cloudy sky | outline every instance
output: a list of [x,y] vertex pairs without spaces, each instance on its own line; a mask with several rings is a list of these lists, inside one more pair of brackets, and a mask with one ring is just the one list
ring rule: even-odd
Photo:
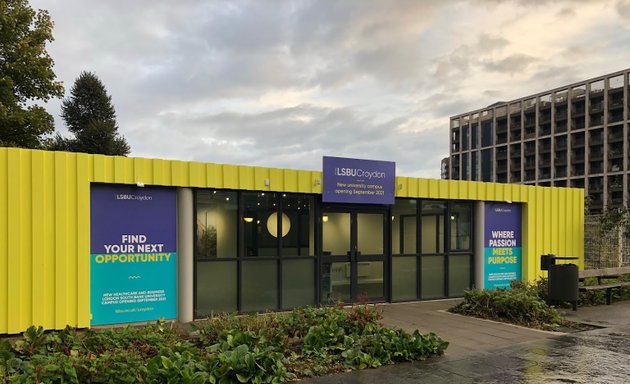
[[[630,67],[630,0],[470,1],[428,0],[338,0],[262,0],[240,1],[199,0],[29,0],[34,9],[47,9],[55,23],[54,40],[47,49],[55,61],[55,72],[68,91],[81,71],[92,71],[104,82],[116,108],[120,132],[129,141],[134,156],[318,170],[324,155],[396,161],[398,175],[439,178],[440,159],[448,155],[448,119],[453,115]],[[60,132],[65,132],[58,99],[46,105]]]

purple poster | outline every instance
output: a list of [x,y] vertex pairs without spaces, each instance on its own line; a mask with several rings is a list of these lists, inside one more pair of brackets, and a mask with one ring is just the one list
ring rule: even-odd
[[521,206],[517,204],[494,202],[485,202],[484,235],[484,289],[509,288],[512,280],[521,281]]
[[90,210],[91,208],[90,305],[93,325],[101,325],[156,320],[162,318],[171,319],[176,317],[176,190],[157,187],[139,188],[135,186],[94,184],[91,188]]
[[337,203],[378,204],[394,204],[395,196],[395,162],[368,160],[334,157],[323,157],[323,201]]

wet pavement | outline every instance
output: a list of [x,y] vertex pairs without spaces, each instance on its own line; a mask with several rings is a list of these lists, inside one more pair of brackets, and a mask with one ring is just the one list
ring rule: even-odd
[[[455,353],[447,349],[447,355],[420,362],[407,363],[304,380],[303,383],[335,384],[374,383],[428,383],[435,384],[446,383],[451,384],[462,383],[630,383],[630,302],[623,302],[608,306],[601,306],[589,308],[581,308],[576,312],[567,314],[572,320],[607,326],[605,328],[582,332],[541,337],[528,341],[513,340],[511,345],[492,348],[492,342],[485,343],[483,348],[476,351],[465,351],[461,349]],[[460,345],[464,336],[455,335]],[[451,334],[438,334],[448,340]],[[487,334],[487,339],[494,339],[495,335]],[[388,319],[386,312],[386,324]]]

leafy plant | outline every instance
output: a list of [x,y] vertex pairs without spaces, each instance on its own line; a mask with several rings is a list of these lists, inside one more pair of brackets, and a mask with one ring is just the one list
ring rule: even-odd
[[218,316],[196,324],[189,333],[183,333],[163,322],[146,326],[96,330],[77,330],[68,327],[62,331],[45,333],[42,328],[33,327],[27,330],[21,339],[11,343],[0,341],[0,382],[96,383],[101,382],[134,383],[279,383],[306,376],[319,375],[349,369],[358,369],[383,365],[401,361],[420,360],[443,353],[448,343],[433,334],[424,335],[385,328],[380,323],[382,315],[377,306],[359,305],[349,308],[338,305],[332,307],[299,309],[286,314],[280,313],[244,316]]
[[530,286],[517,283],[509,290],[481,290],[475,289],[465,292],[464,299],[461,303],[450,309],[452,312],[484,318],[500,320],[542,329],[554,330],[558,328],[563,319],[556,309],[548,305],[538,296],[538,286]]

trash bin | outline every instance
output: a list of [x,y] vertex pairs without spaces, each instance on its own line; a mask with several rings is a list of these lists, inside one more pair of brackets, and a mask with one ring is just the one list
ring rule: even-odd
[[[550,264],[548,267],[548,294],[550,303],[564,301],[572,303],[574,311],[577,310],[578,290],[578,283],[579,279],[578,274],[578,266],[574,264]],[[578,259],[576,258],[559,258],[562,259]]]

